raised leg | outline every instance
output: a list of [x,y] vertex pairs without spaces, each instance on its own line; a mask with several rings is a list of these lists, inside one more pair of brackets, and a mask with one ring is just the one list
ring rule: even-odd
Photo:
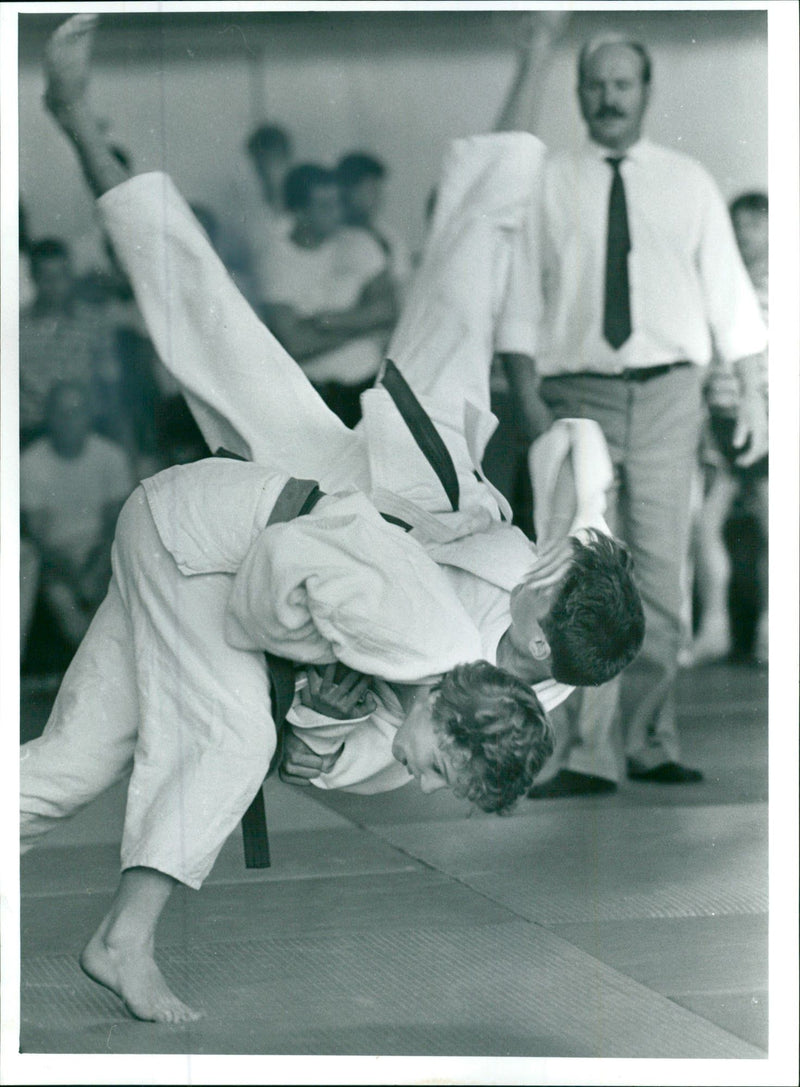
[[99,200],[100,215],[120,263],[129,278],[159,356],[178,381],[212,451],[222,446],[248,459],[280,468],[290,474],[318,480],[325,491],[349,484],[367,487],[368,474],[362,441],[326,407],[301,370],[260,321],[238,291],[189,208],[164,174],[147,174],[132,179],[114,158],[88,103],[89,61],[96,16],[75,16],[62,25],[48,44],[46,66],[48,79],[47,106],[77,152],[90,187]]
[[112,154],[106,139],[89,105],[87,96],[90,80],[90,62],[97,21],[97,15],[82,14],[72,16],[56,30],[47,43],[44,56],[44,69],[47,83],[44,100],[55,121],[73,144],[92,192],[98,196],[124,181],[130,174]]

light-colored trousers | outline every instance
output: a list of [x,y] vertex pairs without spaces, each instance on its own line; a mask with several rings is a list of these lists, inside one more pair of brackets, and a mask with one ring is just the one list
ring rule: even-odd
[[701,420],[701,370],[691,365],[642,382],[581,375],[544,378],[540,393],[557,418],[594,418],[602,427],[615,470],[615,485],[609,497],[608,520],[612,530],[631,547],[635,576],[645,610],[646,632],[641,654],[618,678],[601,687],[579,689],[566,705],[555,711],[558,739],[554,763],[575,771],[615,780],[619,779],[619,755],[614,742],[621,721],[625,754],[638,768],[646,770],[680,757],[673,690],[682,630],[682,571],[688,549],[690,489],[697,452]]
[[60,820],[73,814],[131,771],[121,852],[122,869],[140,865],[155,868],[194,888],[199,887],[266,775],[276,745],[265,654],[230,648],[217,634],[230,593],[232,574],[183,575],[161,542],[143,489],[139,486],[123,508],[112,553],[113,574],[108,593],[65,675],[44,734],[23,746],[20,783],[22,849],[27,850]]

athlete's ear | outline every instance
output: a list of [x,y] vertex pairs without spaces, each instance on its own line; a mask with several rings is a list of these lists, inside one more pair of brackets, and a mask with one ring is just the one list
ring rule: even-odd
[[532,658],[538,661],[543,661],[550,657],[551,652],[548,640],[538,621],[532,624],[531,635],[528,644]]

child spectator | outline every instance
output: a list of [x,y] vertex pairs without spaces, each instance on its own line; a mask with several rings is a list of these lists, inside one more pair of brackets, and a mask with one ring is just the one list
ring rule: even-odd
[[[766,456],[747,468],[737,467],[731,441],[738,401],[736,380],[721,367],[715,367],[709,382],[710,431],[705,444],[707,487],[696,530],[696,585],[701,610],[700,621],[691,652],[691,663],[699,664],[731,654],[737,660],[765,662],[768,656],[767,561],[768,527],[768,460]],[[747,192],[734,199],[729,209],[738,247],[758,298],[765,321],[768,316],[768,196],[762,192]],[[750,522],[756,532],[736,533],[734,539],[726,541],[726,526],[733,517]],[[742,545],[741,537],[749,538],[748,554],[739,562]],[[767,392],[766,368],[763,377],[764,396]],[[733,564],[729,542],[736,553]]]

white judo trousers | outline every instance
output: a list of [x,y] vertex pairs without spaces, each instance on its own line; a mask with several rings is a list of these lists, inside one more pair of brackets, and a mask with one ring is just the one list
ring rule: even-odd
[[[264,777],[275,746],[264,655],[233,648],[208,635],[207,616],[224,611],[230,576],[184,577],[160,539],[140,489],[120,516],[111,589],[65,678],[44,735],[23,748],[21,829],[24,848],[132,770],[121,855],[122,868],[149,865],[197,888]],[[169,179],[155,173],[132,179],[100,198],[100,210],[162,358],[180,382],[208,442],[294,476],[317,479],[325,492],[355,486],[369,493],[406,493],[423,509],[448,515],[443,493],[400,426],[395,444],[369,434],[370,412],[356,432],[349,431],[323,404],[300,370],[244,302]],[[458,141],[446,165],[430,246],[389,351],[439,427],[458,469],[466,520],[452,528],[454,538],[466,533],[472,510],[497,521],[501,505],[490,488],[474,476],[494,424],[489,408],[489,374],[493,329],[514,247],[525,242],[520,225],[541,155],[541,145],[531,136]],[[374,390],[373,427],[390,419],[384,390]]]
[[265,654],[235,649],[210,634],[209,617],[224,612],[232,585],[228,573],[184,577],[158,535],[144,490],[140,486],[122,509],[112,555],[113,576],[108,593],[65,675],[44,734],[23,746],[20,778],[21,840],[25,851],[61,819],[73,814],[130,772],[121,855],[121,868],[147,865],[190,885],[198,888],[265,777],[275,746]]

